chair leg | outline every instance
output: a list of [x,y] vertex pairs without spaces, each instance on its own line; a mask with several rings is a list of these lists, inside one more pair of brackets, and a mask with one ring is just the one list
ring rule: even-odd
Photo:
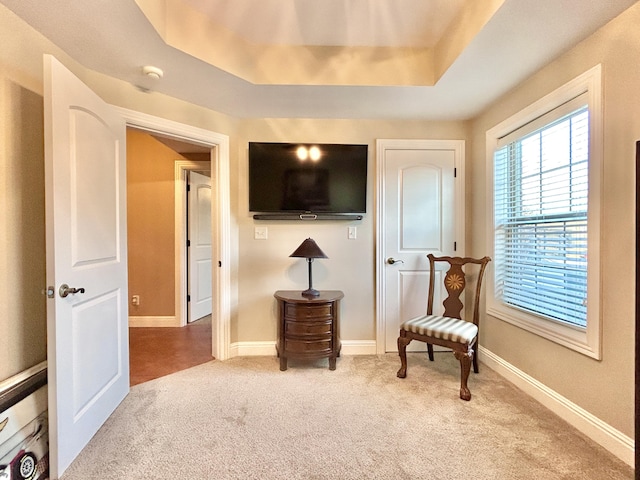
[[434,361],[434,354],[433,345],[429,343],[427,343],[428,356],[430,361]]
[[473,357],[472,361],[474,373],[479,373],[479,370],[477,356],[477,347],[473,352]]
[[397,373],[397,377],[401,378],[405,378],[406,376],[407,365],[406,350],[407,345],[413,340],[407,337],[406,336],[406,332],[401,330],[400,335],[397,341],[398,346],[398,350],[401,361],[401,367]]
[[467,381],[469,376],[471,365],[471,359],[473,355],[473,350],[471,350],[466,352],[454,351],[455,357],[459,360],[461,368],[461,374],[460,397],[462,399],[468,401],[471,399],[471,394],[469,390],[467,385]]

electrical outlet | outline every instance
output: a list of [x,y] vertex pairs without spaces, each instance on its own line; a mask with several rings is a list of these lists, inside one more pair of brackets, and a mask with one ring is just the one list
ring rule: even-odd
[[254,239],[259,240],[266,240],[268,237],[268,230],[266,226],[256,226],[254,230]]
[[357,237],[357,227],[355,226],[349,226],[348,229],[348,239],[356,239]]
[[131,302],[133,306],[139,306],[140,304],[140,296],[138,295],[133,295],[131,298]]

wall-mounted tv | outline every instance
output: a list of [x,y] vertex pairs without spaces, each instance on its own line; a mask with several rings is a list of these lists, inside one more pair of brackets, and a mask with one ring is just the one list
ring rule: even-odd
[[281,143],[249,142],[249,208],[250,212],[273,214],[360,214],[366,211],[368,145]]

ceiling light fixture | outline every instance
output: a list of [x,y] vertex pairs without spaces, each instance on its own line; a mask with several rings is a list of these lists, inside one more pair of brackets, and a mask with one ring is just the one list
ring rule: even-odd
[[143,74],[147,76],[148,77],[158,80],[162,78],[163,76],[163,72],[160,68],[152,66],[143,66],[142,69]]

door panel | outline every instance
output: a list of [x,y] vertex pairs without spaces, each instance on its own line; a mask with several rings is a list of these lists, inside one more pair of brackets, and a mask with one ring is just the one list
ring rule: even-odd
[[[442,174],[441,169],[430,166],[412,166],[407,168],[397,167],[392,160],[390,168],[398,168],[397,172],[400,178],[399,194],[400,198],[399,207],[401,216],[400,229],[400,249],[405,252],[413,250],[442,250],[441,239],[442,226],[441,211],[442,194],[441,190]],[[402,159],[392,159],[397,161]]]
[[[383,154],[381,170],[383,181],[381,226],[382,254],[380,268],[382,272],[379,277],[383,283],[379,290],[383,292],[382,299],[384,352],[396,352],[400,322],[426,312],[429,276],[427,254],[432,253],[437,256],[456,254],[453,247],[456,240],[456,184],[455,170],[459,155],[456,148],[445,148],[438,142],[428,142],[416,145],[411,141],[406,141],[406,146],[400,145],[396,148],[379,149]],[[424,345],[415,342],[409,345],[409,349],[425,349]],[[436,291],[436,299],[439,306],[441,293]]]
[[[45,159],[47,262],[47,283],[52,287],[47,306],[50,449],[50,473],[52,480],[59,477],[127,394],[129,383],[126,242],[125,167],[125,121],[54,58],[47,55],[44,60],[45,80]],[[63,283],[79,290],[63,296]]]
[[[118,201],[117,175],[118,171],[117,139],[104,121],[95,114],[71,105],[69,111],[69,128],[71,136],[70,149],[70,191],[72,255],[73,266],[77,266],[117,260],[119,252],[117,212],[114,207]],[[96,218],[100,219],[101,229],[94,228]],[[80,139],[92,139],[85,143]]]
[[188,321],[192,322],[212,313],[212,280],[211,191],[211,179],[204,175],[191,171],[189,175],[189,237],[190,241],[189,254],[189,293],[190,297]]
[[[73,355],[72,363],[74,367],[74,385],[84,385],[83,389],[74,389],[74,407],[73,411],[74,419],[78,419],[122,373],[122,367],[118,361],[122,338],[121,332],[116,323],[117,319],[118,296],[114,291],[85,302],[80,302],[73,306],[71,313],[72,317]],[[108,361],[100,361],[96,362],[97,359],[108,359]]]

